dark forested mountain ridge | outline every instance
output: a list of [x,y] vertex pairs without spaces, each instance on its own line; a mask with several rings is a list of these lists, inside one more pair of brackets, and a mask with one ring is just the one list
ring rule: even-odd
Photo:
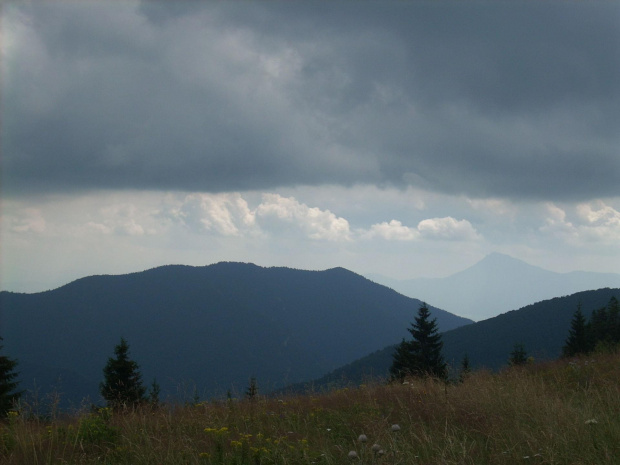
[[[0,293],[0,333],[5,339],[5,352],[18,359],[23,388],[32,389],[34,379],[38,389],[44,393],[52,385],[68,398],[78,400],[87,395],[96,401],[104,365],[122,335],[129,342],[132,357],[140,364],[146,384],[155,376],[165,392],[169,394],[197,387],[199,394],[212,395],[234,388],[243,389],[250,376],[256,376],[263,391],[293,382],[314,378],[406,336],[406,329],[420,305],[418,300],[406,297],[342,268],[319,271],[307,271],[284,268],[267,268],[241,263],[219,263],[203,267],[172,265],[126,275],[85,277],[54,290],[34,294]],[[471,321],[431,307],[441,330],[447,331]]]
[[[457,369],[466,353],[473,368],[487,368],[495,370],[507,365],[509,355],[515,344],[523,344],[526,352],[536,360],[558,359],[567,338],[572,318],[579,304],[587,320],[593,311],[607,306],[612,296],[620,299],[620,288],[605,288],[597,290],[586,291],[542,301],[489,319],[448,331],[442,334],[444,359],[453,367]],[[311,383],[317,389],[332,385],[339,385],[345,382],[360,383],[367,377],[387,377],[396,345],[390,345],[329,373]],[[293,386],[294,390],[304,389],[306,384]]]

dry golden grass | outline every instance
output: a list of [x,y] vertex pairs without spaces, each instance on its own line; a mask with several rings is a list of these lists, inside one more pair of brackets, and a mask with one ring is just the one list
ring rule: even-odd
[[[264,398],[183,406],[170,406],[119,413],[104,409],[96,413],[81,412],[72,416],[47,420],[29,418],[26,411],[11,414],[0,426],[0,464],[54,464],[333,464],[350,463],[379,464],[620,464],[620,354],[600,354],[588,357],[510,369],[498,374],[474,372],[462,384],[448,385],[431,380],[409,380],[408,384],[372,385],[320,394],[274,399]],[[364,442],[357,440],[362,433],[368,439]]]

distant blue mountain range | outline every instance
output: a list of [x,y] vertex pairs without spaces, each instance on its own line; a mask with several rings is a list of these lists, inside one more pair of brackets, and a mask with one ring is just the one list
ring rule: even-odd
[[444,278],[424,278],[405,280],[395,280],[376,275],[367,275],[370,279],[390,287],[403,295],[413,296],[452,313],[479,321],[543,300],[576,293],[582,291],[608,287],[613,288],[620,288],[620,273],[575,272],[559,273],[545,270],[504,254],[492,253],[476,264],[465,270]]

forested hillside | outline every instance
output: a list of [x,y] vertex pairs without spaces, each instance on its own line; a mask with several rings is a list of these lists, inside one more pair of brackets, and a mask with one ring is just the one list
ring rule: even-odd
[[[442,338],[444,344],[443,355],[455,372],[466,354],[473,368],[486,368],[497,370],[507,365],[510,353],[516,344],[522,344],[529,355],[538,361],[558,358],[562,353],[562,348],[568,336],[572,318],[579,305],[587,317],[594,311],[607,306],[612,297],[620,298],[620,289],[605,289],[581,292],[568,296],[542,301],[492,318],[443,333]],[[310,383],[305,383],[289,387],[296,392],[310,386],[317,389],[349,383],[361,383],[367,378],[378,377],[387,377],[396,345],[390,345],[338,369]]]
[[[230,389],[244,389],[251,376],[256,376],[264,391],[291,383],[315,378],[402,338],[420,303],[344,269],[337,268],[319,272],[277,268],[267,268],[241,263],[221,263],[205,267],[167,266],[128,275],[87,277],[51,291],[34,294],[0,293],[0,323],[6,353],[18,359],[22,387],[42,393],[57,389],[63,397],[79,402],[86,395],[97,401],[103,366],[122,336],[130,343],[132,356],[141,366],[146,384],[156,376],[164,394],[182,398],[221,394]],[[472,322],[432,307],[441,329],[445,331]]]

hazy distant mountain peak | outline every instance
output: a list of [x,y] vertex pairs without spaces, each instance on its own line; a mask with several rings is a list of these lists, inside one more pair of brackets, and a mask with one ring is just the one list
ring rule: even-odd
[[522,273],[531,272],[535,270],[539,272],[549,272],[542,268],[529,264],[521,260],[508,255],[497,252],[492,252],[486,256],[481,260],[472,266],[456,274],[469,273],[479,270],[486,272],[494,273],[498,272],[505,273],[509,272]]
[[389,286],[402,294],[424,300],[433,305],[459,315],[477,320],[482,320],[536,302],[555,297],[573,294],[577,292],[608,287],[613,288],[620,287],[620,274],[587,272],[556,273],[527,263],[521,260],[505,254],[493,252],[469,268],[444,278],[425,279],[421,278],[401,281],[385,279],[373,275],[374,280]]
[[495,266],[499,265],[502,266],[509,265],[528,266],[532,266],[521,260],[513,257],[509,255],[498,252],[492,252],[486,256],[476,264],[473,266],[484,265],[491,265]]

